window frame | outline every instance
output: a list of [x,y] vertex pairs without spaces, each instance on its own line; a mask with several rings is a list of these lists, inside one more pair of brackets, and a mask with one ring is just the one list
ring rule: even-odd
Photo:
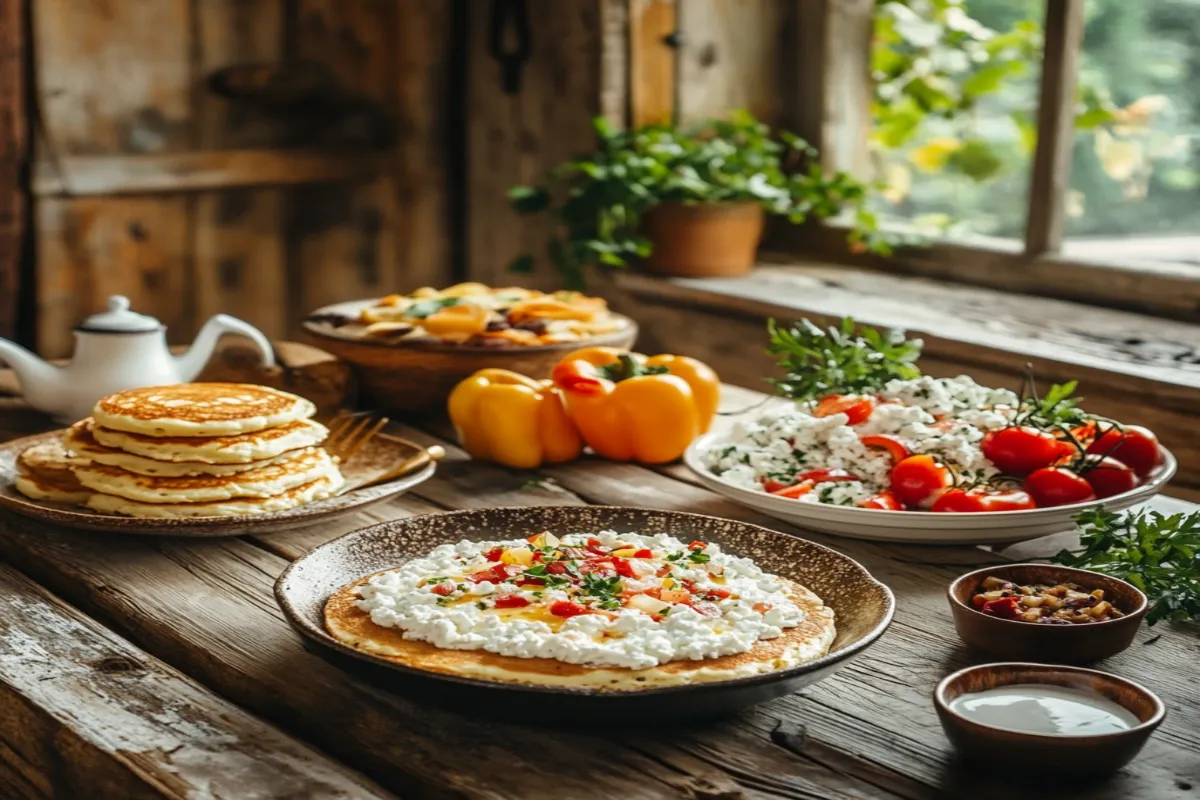
[[[1200,270],[1179,262],[1081,259],[1063,253],[1067,195],[1074,134],[1075,83],[1082,51],[1085,0],[1046,0],[1045,37],[1037,116],[1038,138],[1033,158],[1025,235],[1020,249],[951,242],[902,247],[886,259],[852,252],[844,237],[845,229],[835,224],[778,230],[770,245],[789,254],[864,265],[1016,291],[1142,311],[1190,321],[1200,320]],[[875,0],[796,0],[800,41],[820,43],[800,50],[795,67],[800,75],[821,75],[820,91],[812,91],[813,80],[799,80],[793,114],[801,133],[819,148],[825,168],[866,176],[871,171],[866,146],[871,121],[868,114],[853,112],[871,92],[870,53]]]

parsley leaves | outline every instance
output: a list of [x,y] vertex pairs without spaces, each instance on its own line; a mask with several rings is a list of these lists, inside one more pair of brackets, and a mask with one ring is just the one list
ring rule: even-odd
[[782,380],[770,380],[780,395],[802,401],[813,400],[835,393],[861,393],[879,390],[891,379],[914,379],[922,374],[916,364],[924,343],[918,339],[906,339],[902,331],[881,331],[857,324],[847,316],[838,325],[822,328],[805,318],[790,327],[780,327],[773,319],[768,321],[769,345],[767,351],[786,372]]
[[1152,604],[1146,620],[1151,625],[1161,620],[1200,619],[1200,513],[1164,515],[1155,511],[1137,511],[1118,514],[1097,507],[1076,515],[1076,524],[1084,549],[1076,554],[1064,549],[1053,558],[1063,565],[1100,572],[1131,583],[1145,593]]

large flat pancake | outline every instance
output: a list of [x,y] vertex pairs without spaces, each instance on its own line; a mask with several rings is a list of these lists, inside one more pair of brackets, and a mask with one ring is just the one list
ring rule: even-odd
[[91,495],[86,504],[88,508],[101,512],[143,518],[170,519],[214,517],[244,516],[282,511],[301,506],[334,494],[343,485],[340,473],[330,476],[268,498],[240,498],[224,501],[197,503],[143,503],[111,495],[96,493]]
[[159,461],[223,464],[245,464],[249,462],[268,460],[291,450],[321,444],[329,434],[324,425],[305,419],[254,432],[212,437],[157,437],[112,430],[96,425],[91,429],[95,440],[103,446]]
[[85,489],[77,483],[72,486],[42,479],[22,472],[17,477],[14,483],[15,488],[22,494],[30,499],[67,505],[85,505],[90,498],[92,493]]
[[243,497],[268,498],[337,473],[338,469],[331,457],[321,448],[308,448],[297,452],[291,459],[274,462],[265,466],[228,476],[200,476],[180,477],[140,475],[120,468],[101,464],[91,464],[74,468],[75,475],[84,486],[92,490],[144,503],[191,503],[220,501]]
[[58,442],[52,441],[35,445],[22,451],[17,460],[18,470],[44,486],[53,487],[66,492],[83,492],[83,488],[74,474],[72,469],[87,465],[88,461],[71,454]]
[[192,383],[128,390],[100,399],[93,411],[93,417],[99,425],[112,430],[156,437],[174,437],[227,436],[257,431],[310,417],[316,412],[311,402],[296,395],[267,387],[248,384],[220,383]]
[[833,613],[816,595],[798,584],[781,578],[788,586],[791,599],[806,613],[805,621],[774,639],[760,641],[748,652],[698,661],[680,660],[641,670],[587,667],[547,658],[521,658],[499,655],[485,651],[444,649],[422,641],[405,639],[402,630],[375,624],[368,613],[358,608],[356,589],[374,576],[368,576],[332,594],[325,606],[325,627],[331,635],[347,645],[392,662],[427,671],[511,683],[624,691],[729,679],[787,669],[826,654],[835,636]]
[[[241,463],[208,463],[200,461],[170,461],[150,458],[103,445],[95,439],[93,419],[88,418],[72,425],[63,436],[62,446],[82,463],[91,462],[119,468],[138,474],[156,477],[229,476],[255,469],[295,457],[303,448],[288,451],[272,458]],[[274,439],[263,436],[267,431],[244,435],[243,445],[257,441],[259,448],[268,443],[281,447],[292,434],[287,434]],[[320,434],[317,424],[302,421],[294,424],[295,437],[298,441],[307,431],[315,440]],[[181,443],[173,448],[176,453],[184,454],[198,443],[214,444],[212,439],[180,438]],[[148,450],[161,455],[165,446],[162,440],[151,437],[141,437],[141,444]],[[110,432],[110,437],[132,439],[135,435]],[[269,430],[281,433],[286,426]],[[238,437],[216,437],[226,441]]]

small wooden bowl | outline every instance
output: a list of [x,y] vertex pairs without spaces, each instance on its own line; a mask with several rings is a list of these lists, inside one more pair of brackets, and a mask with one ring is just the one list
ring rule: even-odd
[[[934,691],[934,703],[946,735],[961,756],[975,763],[1010,772],[1032,772],[1075,780],[1099,779],[1112,773],[1132,760],[1165,717],[1165,705],[1153,692],[1129,680],[1094,670],[1026,663],[995,663],[963,669],[942,680]],[[1055,685],[1096,694],[1127,708],[1141,723],[1130,730],[1087,736],[1064,736],[1020,732],[986,725],[968,719],[950,709],[950,703],[961,695],[1008,685],[1032,683]]]
[[[1147,597],[1131,584],[1096,572],[1052,565],[1025,563],[987,567],[961,576],[949,586],[948,596],[958,634],[967,645],[993,656],[1006,659],[1068,664],[1084,664],[1111,656],[1126,649],[1132,642],[1148,607]],[[971,602],[983,580],[990,575],[1020,584],[1044,584],[1075,583],[1089,590],[1102,589],[1106,599],[1125,614],[1121,618],[1100,622],[1065,625],[1039,624],[1009,620],[986,614],[976,609]]]
[[632,347],[639,333],[636,323],[627,317],[616,315],[624,324],[618,331],[581,341],[525,347],[486,348],[429,342],[391,343],[365,339],[349,333],[339,333],[339,329],[319,318],[338,315],[354,317],[373,301],[353,301],[324,307],[315,311],[303,326],[310,340],[322,349],[350,363],[355,369],[360,389],[360,405],[390,413],[417,412],[431,409],[444,404],[450,392],[461,380],[484,368],[506,369],[538,379],[546,378],[564,355],[581,348],[595,346]]

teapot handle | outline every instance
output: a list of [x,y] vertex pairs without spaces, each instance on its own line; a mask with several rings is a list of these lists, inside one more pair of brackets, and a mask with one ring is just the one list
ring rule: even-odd
[[188,351],[176,359],[179,368],[181,381],[188,382],[194,379],[202,370],[212,354],[218,339],[224,334],[233,333],[242,335],[250,339],[261,354],[263,366],[270,369],[277,365],[273,348],[265,335],[255,327],[239,319],[223,314],[217,314],[210,318],[204,325],[192,346]]

